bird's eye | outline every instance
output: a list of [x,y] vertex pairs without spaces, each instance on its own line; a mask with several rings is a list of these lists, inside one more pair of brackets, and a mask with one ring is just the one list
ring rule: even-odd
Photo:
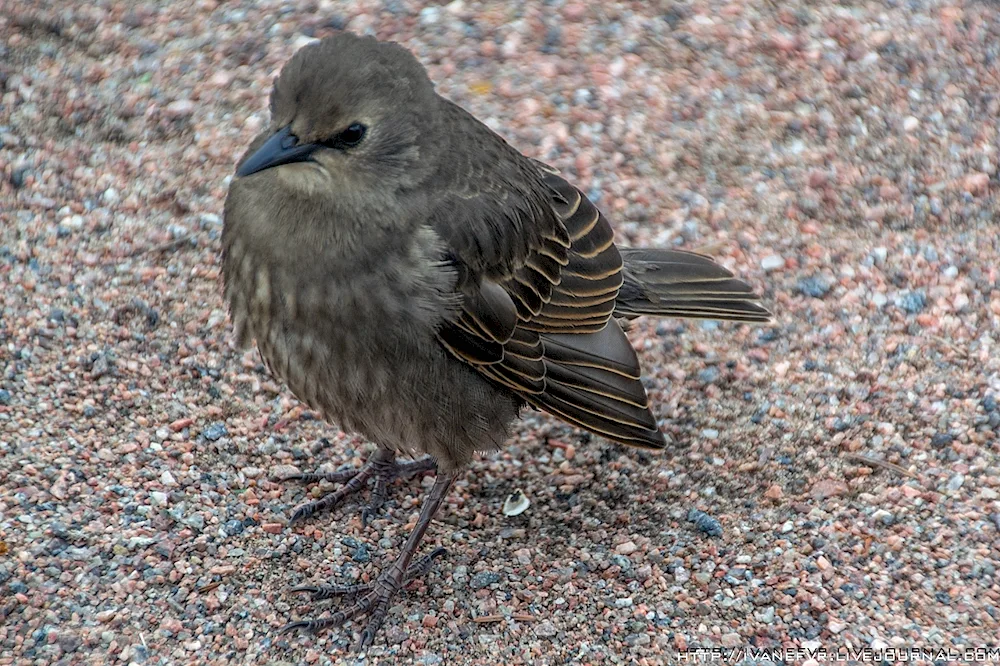
[[337,142],[344,147],[353,147],[358,145],[364,137],[367,129],[363,124],[357,123],[353,123],[337,136]]

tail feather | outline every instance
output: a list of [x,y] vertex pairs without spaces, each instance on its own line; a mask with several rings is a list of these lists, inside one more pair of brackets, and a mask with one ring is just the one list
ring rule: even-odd
[[633,318],[644,315],[766,323],[771,320],[771,313],[757,303],[759,297],[748,284],[734,277],[732,273],[709,257],[687,251],[641,248],[620,248],[624,264],[624,281],[617,298],[614,313],[616,317]]

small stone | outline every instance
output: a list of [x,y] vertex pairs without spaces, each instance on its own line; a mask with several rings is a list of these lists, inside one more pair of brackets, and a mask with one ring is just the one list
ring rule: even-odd
[[242,521],[235,518],[224,523],[222,530],[225,534],[223,535],[233,536],[241,534],[244,530],[245,527]]
[[899,293],[893,302],[901,309],[910,314],[916,314],[922,311],[927,305],[927,298],[924,292],[919,290],[906,290]]
[[419,20],[421,25],[428,26],[436,24],[440,19],[441,12],[440,7],[434,6],[428,6],[420,10],[419,15]]
[[175,478],[169,470],[164,470],[160,477],[161,483],[166,486],[173,486],[177,485]]
[[793,531],[794,525],[792,521],[787,521],[780,526],[780,532],[784,534]]
[[883,525],[890,526],[895,522],[895,515],[884,509],[878,509],[872,513],[872,520],[882,523]]
[[263,469],[258,467],[254,467],[246,467],[242,469],[242,473],[248,478],[254,479],[260,477],[263,473]]
[[954,440],[954,436],[950,433],[938,433],[933,435],[930,442],[933,447],[939,449],[949,446]]
[[168,501],[168,497],[167,493],[160,491],[152,491],[150,494],[150,504],[154,506],[161,506],[166,505]]
[[283,525],[280,523],[273,522],[269,523],[263,523],[260,528],[265,532],[272,534],[277,534],[281,533],[283,529]]
[[968,175],[963,179],[962,184],[963,189],[973,195],[977,196],[988,192],[990,175],[989,174],[977,172]]
[[810,490],[810,495],[816,500],[820,500],[841,495],[847,492],[848,488],[843,482],[831,479],[823,479],[813,484]]
[[85,222],[83,217],[80,215],[73,215],[62,219],[59,223],[60,226],[70,231],[78,231],[83,228]]
[[169,424],[169,429],[174,432],[178,432],[188,427],[193,424],[193,419],[189,418],[181,418],[183,419],[178,419]]
[[499,581],[501,577],[495,572],[486,571],[475,574],[471,579],[469,583],[470,587],[477,590],[484,588]]
[[120,198],[117,190],[113,187],[109,187],[103,192],[101,196],[101,200],[105,205],[112,206],[118,203]]
[[630,597],[623,598],[616,598],[615,603],[616,608],[625,608],[633,606],[633,599]]
[[622,555],[629,555],[635,552],[638,548],[636,544],[632,541],[628,541],[623,543],[616,546],[616,552]]
[[180,100],[176,100],[167,105],[165,111],[165,115],[170,118],[180,118],[192,115],[195,109],[195,103],[188,99],[182,99]]
[[826,571],[831,569],[832,565],[830,561],[824,556],[820,555],[816,561],[817,567],[822,571]]
[[919,127],[920,123],[919,119],[913,116],[907,116],[903,122],[903,128],[905,132],[909,133],[915,130]]
[[422,625],[425,627],[431,628],[436,626],[438,622],[439,618],[435,615],[430,614],[426,614],[422,619]]
[[782,268],[785,266],[785,260],[780,255],[774,254],[767,256],[761,260],[761,268],[768,273]]
[[720,640],[722,647],[734,648],[742,644],[743,640],[739,633],[731,632],[729,633],[723,634]]
[[557,635],[558,630],[552,622],[546,620],[540,624],[535,629],[535,633],[538,637],[547,638]]
[[711,536],[722,536],[723,532],[721,523],[711,516],[697,509],[692,509],[688,511],[687,519],[695,524],[699,530]]
[[827,626],[831,633],[838,634],[847,628],[847,624],[840,622],[836,620],[830,620]]
[[216,441],[229,434],[226,427],[222,422],[216,422],[211,424],[201,433],[204,438],[209,441]]
[[815,298],[821,298],[828,294],[831,289],[829,282],[821,276],[809,276],[798,280],[796,287],[797,291],[807,296]]
[[776,484],[772,484],[765,493],[765,497],[769,499],[776,500],[780,500],[783,496],[783,491],[781,487]]
[[717,366],[710,366],[698,372],[698,378],[701,383],[706,385],[715,383],[719,379],[721,372]]
[[964,485],[965,477],[963,474],[959,473],[951,477],[948,482],[946,487],[948,491],[954,492],[957,491]]

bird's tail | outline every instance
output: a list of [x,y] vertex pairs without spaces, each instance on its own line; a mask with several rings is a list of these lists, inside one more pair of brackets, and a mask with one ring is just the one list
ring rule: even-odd
[[734,277],[732,273],[708,256],[685,251],[660,249],[620,248],[624,264],[624,281],[618,295],[614,312],[615,317],[633,318],[644,315],[685,318],[695,318],[764,323],[771,320],[771,313],[757,303],[759,297],[748,284]]

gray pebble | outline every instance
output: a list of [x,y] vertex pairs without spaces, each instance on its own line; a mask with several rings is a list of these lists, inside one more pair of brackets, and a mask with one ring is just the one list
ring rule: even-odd
[[694,523],[699,530],[711,536],[722,536],[723,533],[721,523],[713,517],[702,511],[696,509],[692,509],[688,511],[687,519]]
[[202,431],[202,437],[209,441],[216,441],[229,434],[226,427],[222,422],[214,422]]
[[925,294],[922,290],[907,290],[900,293],[894,301],[896,305],[909,314],[915,314],[921,312],[926,306],[927,302],[927,298]]
[[821,276],[811,276],[799,279],[796,286],[797,291],[807,296],[815,298],[822,298],[831,290],[831,286],[825,278]]
[[476,573],[471,579],[469,584],[472,589],[481,589],[497,582],[500,580],[499,574],[489,571]]

